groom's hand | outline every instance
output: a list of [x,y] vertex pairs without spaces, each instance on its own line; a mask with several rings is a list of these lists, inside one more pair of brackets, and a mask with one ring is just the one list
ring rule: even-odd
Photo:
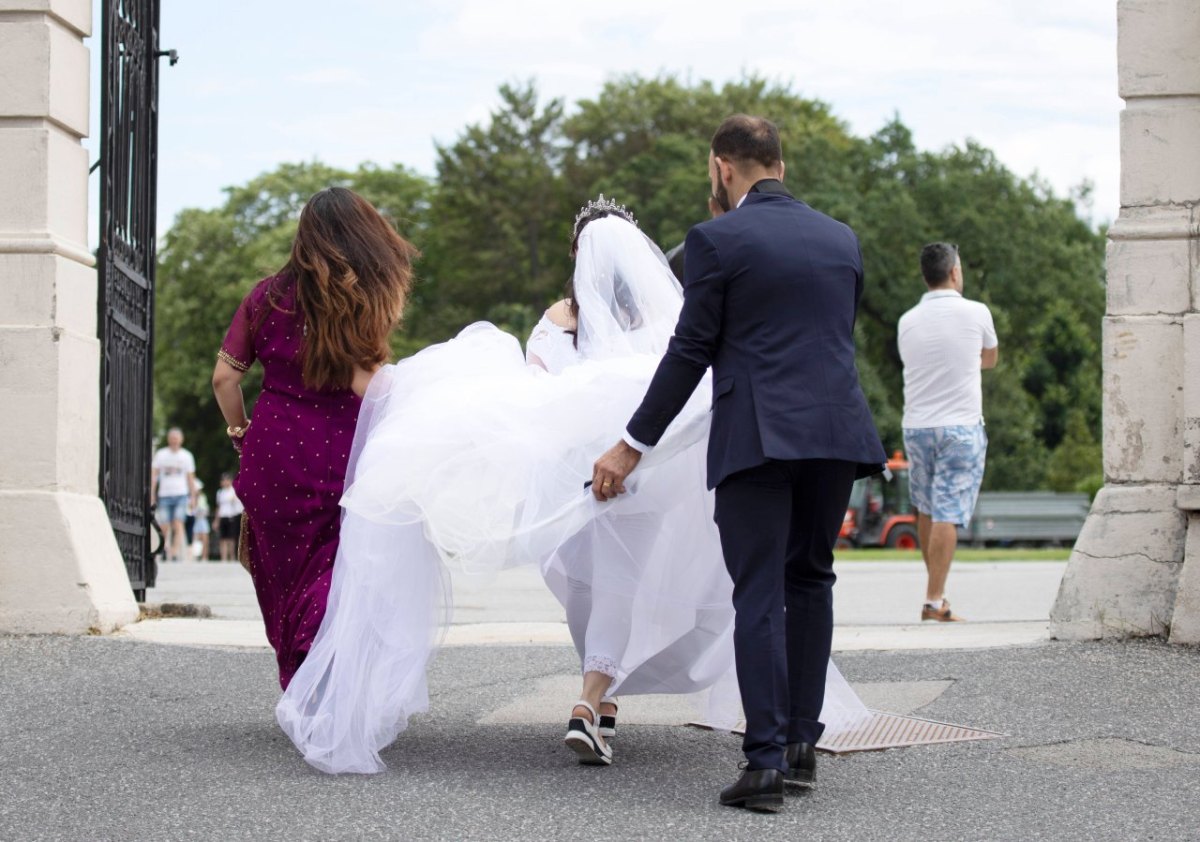
[[591,489],[597,500],[603,502],[625,492],[624,481],[637,465],[643,455],[622,440],[604,454],[595,462]]

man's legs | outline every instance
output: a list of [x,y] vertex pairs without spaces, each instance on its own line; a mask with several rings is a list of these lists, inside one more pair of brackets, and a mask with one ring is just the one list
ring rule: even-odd
[[946,583],[957,545],[957,526],[968,524],[972,518],[982,479],[985,461],[987,438],[982,425],[933,428],[936,453],[931,473],[933,478],[929,488],[929,505],[919,507],[928,521],[928,546],[923,553],[927,569],[926,609],[921,616],[925,618],[930,607],[945,614],[932,618],[943,620],[954,619],[944,601]]
[[816,744],[825,728],[818,718],[823,707],[826,675],[830,655],[833,625],[832,587],[836,579],[833,569],[833,552],[844,517],[856,471],[855,463],[830,460],[806,460],[792,463],[793,495],[785,583],[789,708],[788,742]]
[[168,561],[183,561],[186,544],[186,536],[184,520],[187,504],[187,496],[174,495],[176,496],[159,497],[156,515],[159,523],[164,529],[164,554]]
[[184,550],[186,543],[185,523],[181,520],[173,520],[171,523],[171,529],[173,537],[171,545],[171,550],[172,560],[177,561],[183,561],[185,557]]
[[927,570],[926,603],[937,604],[944,596],[945,585],[956,548],[957,540],[957,529],[955,524],[933,522],[931,516],[923,512],[917,512],[918,537],[923,560]]
[[936,428],[904,428],[903,433],[904,446],[909,465],[909,488],[912,504],[915,511],[919,545],[925,565],[929,568],[928,552],[931,540],[934,472],[936,461]]
[[174,497],[159,497],[156,502],[155,511],[155,518],[162,531],[163,539],[162,551],[165,561],[173,561],[175,542],[175,512]]
[[926,602],[937,605],[944,595],[945,586],[957,544],[957,524],[931,521],[930,516],[922,514],[920,518],[927,522],[927,538],[922,537],[922,553],[927,570],[927,579]]
[[[937,605],[942,598],[958,535],[953,524],[935,522],[933,516],[935,511],[936,483],[943,466],[939,462],[939,449],[944,441],[940,428],[905,428],[904,433],[905,450],[909,461],[910,492],[916,516],[919,545],[927,572],[926,602]],[[947,545],[944,527],[949,527],[949,541]]]
[[735,658],[746,724],[743,748],[751,769],[785,769],[788,698],[787,675],[788,666],[784,593],[784,570],[792,507],[792,486],[785,463],[772,462],[736,474],[726,479],[716,490],[715,518],[718,525],[725,561],[734,585],[733,600],[736,615],[734,635]]
[[919,510],[915,510],[919,547],[921,551],[924,562],[928,570],[928,549],[931,537],[931,530],[932,522],[929,515]]

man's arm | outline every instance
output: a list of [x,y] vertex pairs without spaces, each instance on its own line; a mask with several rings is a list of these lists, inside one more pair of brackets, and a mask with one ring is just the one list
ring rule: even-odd
[[686,239],[684,299],[679,320],[672,338],[642,402],[629,423],[622,441],[605,453],[594,465],[592,491],[598,500],[609,499],[624,491],[624,480],[633,471],[645,450],[657,445],[668,426],[685,405],[712,361],[723,318],[725,280],[716,248],[702,230],[693,228]]
[[150,489],[150,504],[152,507],[156,505],[157,493],[158,467],[153,466],[151,470]]
[[683,408],[711,363],[722,326],[726,278],[715,246],[702,229],[694,228],[688,234],[686,245],[684,299],[678,323],[673,336],[643,400],[627,427],[627,433],[635,440],[651,447],[656,445],[671,422]]
[[985,315],[982,326],[982,332],[981,369],[987,370],[995,367],[998,360],[998,340],[993,319],[989,310],[985,307],[983,311]]

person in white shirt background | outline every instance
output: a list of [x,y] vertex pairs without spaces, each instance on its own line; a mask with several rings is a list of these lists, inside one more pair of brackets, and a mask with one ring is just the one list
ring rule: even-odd
[[952,613],[944,591],[957,543],[957,527],[966,526],[972,517],[984,473],[987,442],[982,410],[981,370],[994,368],[998,358],[998,342],[992,317],[985,304],[963,298],[963,271],[957,245],[933,242],[922,249],[920,261],[922,274],[929,289],[918,304],[899,319],[897,344],[903,365],[905,406],[902,424],[921,551],[927,570],[927,591],[920,619],[950,622],[964,619]]
[[233,487],[233,475],[224,472],[220,479],[220,486],[216,493],[216,528],[219,539],[219,553],[221,561],[234,561],[237,557],[237,543],[240,533],[241,522],[244,508]]
[[182,446],[184,438],[181,430],[175,426],[169,430],[167,436],[167,446],[159,449],[154,455],[151,467],[151,505],[155,507],[158,523],[166,530],[165,543],[165,553],[167,560],[184,560],[186,547],[185,520],[189,508],[195,506],[197,493],[194,456]]
[[210,516],[211,512],[207,497],[204,491],[204,482],[197,477],[195,484],[197,490],[194,503],[191,509],[193,520],[192,532],[193,540],[191,547],[193,557],[198,560],[203,561],[209,560],[210,552],[210,537],[211,529]]

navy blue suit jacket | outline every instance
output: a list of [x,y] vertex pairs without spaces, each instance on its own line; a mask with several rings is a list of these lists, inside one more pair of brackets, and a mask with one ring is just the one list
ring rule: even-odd
[[738,209],[692,228],[686,238],[684,300],[678,325],[643,401],[626,429],[632,439],[655,446],[711,365],[713,372],[713,413],[708,454],[708,486],[713,489],[733,473],[774,460],[831,459],[859,463],[858,476],[880,472],[887,459],[858,380],[853,333],[857,307],[864,286],[859,243],[852,229],[791,197],[777,180],[760,181]]

